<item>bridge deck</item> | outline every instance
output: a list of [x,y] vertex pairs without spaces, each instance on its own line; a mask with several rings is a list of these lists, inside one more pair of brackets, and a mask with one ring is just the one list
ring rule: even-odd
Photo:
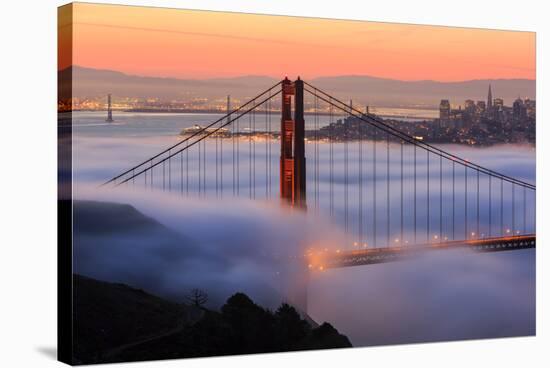
[[335,253],[330,253],[326,252],[316,256],[310,256],[309,268],[312,269],[322,270],[326,268],[336,268],[356,266],[390,262],[407,259],[428,251],[458,249],[470,249],[481,252],[494,252],[534,248],[536,247],[536,234],[505,237],[498,237],[461,241],[449,241],[441,243],[426,244],[411,246],[385,247],[346,251]]

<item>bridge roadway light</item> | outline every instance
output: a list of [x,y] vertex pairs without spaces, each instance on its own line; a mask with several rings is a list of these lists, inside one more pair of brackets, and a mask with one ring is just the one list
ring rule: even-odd
[[510,233],[510,229],[506,229],[506,233],[509,234]]
[[395,238],[394,242],[397,243],[399,243],[399,238]]

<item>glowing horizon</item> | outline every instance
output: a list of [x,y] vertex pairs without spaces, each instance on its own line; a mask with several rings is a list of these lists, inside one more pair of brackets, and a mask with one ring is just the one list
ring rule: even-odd
[[[310,78],[349,75],[359,75],[408,81],[429,80],[448,82],[481,79],[535,79],[535,32],[492,30],[360,21],[249,14],[127,6],[74,3],[73,8],[73,60],[60,58],[59,69],[64,69],[70,65],[118,71],[127,74],[142,76],[199,79],[245,76],[294,77]],[[60,25],[60,32],[71,27]]]

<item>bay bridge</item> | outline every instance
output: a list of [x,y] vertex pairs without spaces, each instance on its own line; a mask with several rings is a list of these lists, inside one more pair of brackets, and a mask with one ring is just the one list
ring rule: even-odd
[[[402,132],[375,114],[359,110],[351,101],[347,103],[299,78],[294,81],[285,78],[233,109],[228,98],[227,113],[206,126],[191,130],[176,143],[105,182],[103,186],[140,186],[145,189],[165,191],[184,196],[223,198],[231,197],[279,201],[293,210],[306,212],[314,216],[325,216],[342,229],[346,239],[337,250],[307,249],[305,255],[305,265],[311,270],[376,264],[406,259],[422,252],[464,248],[482,252],[495,252],[532,248],[536,247],[535,184],[498,172]],[[305,116],[312,120],[311,129],[306,129]],[[280,117],[278,126],[273,116]]]

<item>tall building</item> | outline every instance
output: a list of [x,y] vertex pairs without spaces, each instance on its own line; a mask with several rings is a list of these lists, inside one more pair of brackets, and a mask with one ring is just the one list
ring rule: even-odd
[[504,103],[502,98],[495,98],[493,101],[493,107],[492,111],[493,115],[493,119],[498,121],[502,121],[504,117]]
[[492,93],[491,89],[491,85],[489,85],[488,94],[487,105],[487,109],[490,110],[492,109],[493,105]]
[[524,103],[526,110],[527,116],[531,118],[535,118],[536,116],[536,100],[526,99],[525,98]]
[[465,111],[470,114],[474,114],[475,112],[475,103],[473,100],[469,99],[468,98],[465,102]]
[[449,121],[450,117],[450,104],[448,100],[446,99],[442,99],[440,103],[440,120],[441,122],[445,122]]
[[512,112],[513,110],[513,116],[514,120],[519,121],[523,120],[526,118],[527,114],[526,108],[523,100],[519,97],[513,102],[513,107]]
[[485,101],[480,101],[482,100],[478,101],[477,102],[477,110],[478,114],[484,114],[486,109],[486,105]]

